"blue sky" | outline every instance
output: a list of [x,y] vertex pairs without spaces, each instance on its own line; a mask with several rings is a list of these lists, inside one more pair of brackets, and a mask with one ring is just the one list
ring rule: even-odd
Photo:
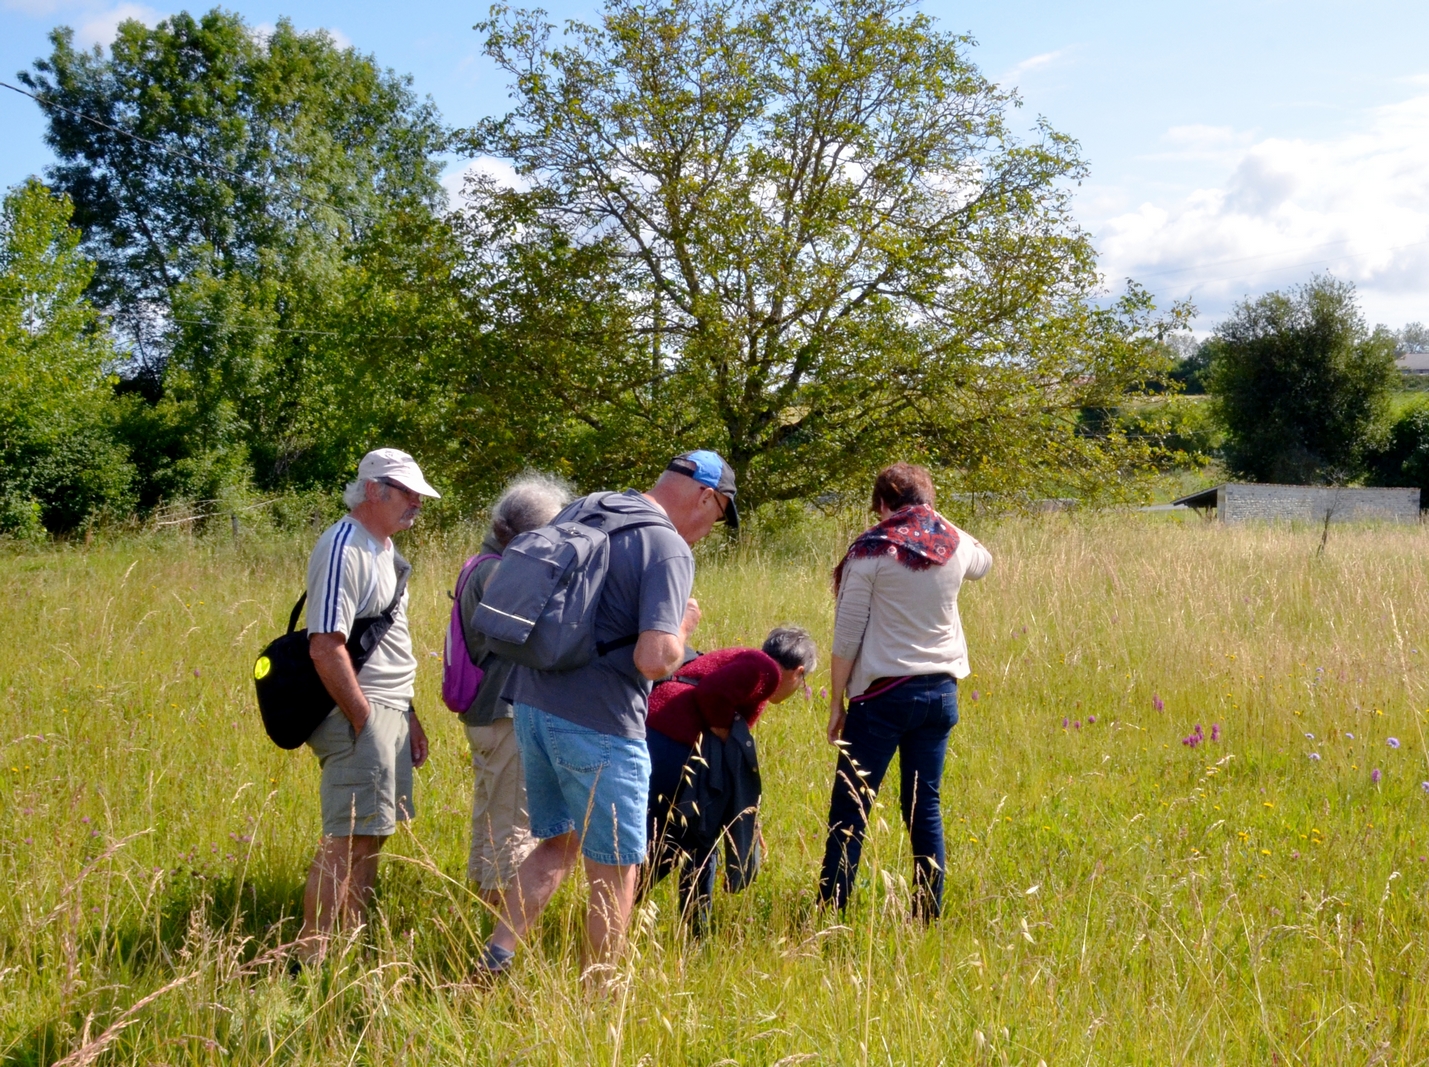
[[[978,4],[930,0],[922,8],[948,29],[973,33],[979,43],[972,57],[992,79],[1018,88],[1026,104],[1017,120],[1029,127],[1038,114],[1081,142],[1092,176],[1077,192],[1076,217],[1094,236],[1110,289],[1135,276],[1166,302],[1190,296],[1202,311],[1199,327],[1207,330],[1237,299],[1303,280],[1322,269],[1357,283],[1367,318],[1393,326],[1429,319],[1429,49],[1429,3],[1272,0],[1077,3],[1017,0]],[[256,26],[289,16],[299,28],[322,28],[415,80],[417,91],[431,96],[449,121],[465,124],[506,107],[504,80],[483,57],[472,24],[485,13],[485,3],[238,0],[230,5]],[[48,51],[46,35],[55,24],[70,24],[84,43],[108,43],[120,18],[135,17],[152,24],[178,5],[104,0],[0,0],[0,77],[6,80]],[[36,106],[0,89],[0,185],[43,171],[48,159]],[[597,5],[577,0],[547,0],[554,18],[590,18]]]

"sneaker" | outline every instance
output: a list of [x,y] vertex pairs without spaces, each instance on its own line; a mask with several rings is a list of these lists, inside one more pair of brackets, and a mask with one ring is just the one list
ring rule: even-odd
[[472,980],[479,984],[488,984],[509,971],[514,959],[514,952],[503,948],[493,943],[488,943],[484,947],[472,975]]

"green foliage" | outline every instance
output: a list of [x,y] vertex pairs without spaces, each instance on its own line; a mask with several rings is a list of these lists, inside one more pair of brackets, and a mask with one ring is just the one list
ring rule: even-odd
[[1385,445],[1371,452],[1367,458],[1370,484],[1383,486],[1420,487],[1423,503],[1429,503],[1429,404],[1422,401],[1404,408],[1392,422]]
[[93,267],[78,251],[79,232],[70,227],[70,201],[33,180],[9,190],[0,213],[0,532],[25,537],[75,528],[103,509],[121,515],[130,508],[133,471],[123,447],[114,440],[111,363],[116,359],[112,344],[84,296]]
[[1173,395],[1114,409],[1083,412],[1085,432],[1107,433],[1114,429],[1130,439],[1152,444],[1157,450],[1155,461],[1163,471],[1199,469],[1208,464],[1221,448],[1224,436],[1205,397]]
[[206,408],[172,390],[151,403],[132,391],[124,391],[116,400],[115,435],[128,449],[136,471],[137,505],[147,510],[167,502],[215,500],[248,486],[249,474],[245,453],[230,403],[222,402]]
[[1323,276],[1288,291],[1271,293],[1238,305],[1229,319],[1219,325],[1209,343],[1211,362],[1207,383],[1226,433],[1226,460],[1233,474],[1256,481],[1290,483],[1319,482],[1341,484],[1363,474],[1366,454],[1381,442],[1391,391],[1398,377],[1394,367],[1395,339],[1385,331],[1369,332],[1358,309],[1353,285]]
[[1172,366],[1169,377],[1180,386],[1186,395],[1203,395],[1207,392],[1205,379],[1210,366],[1211,349],[1206,342],[1197,342],[1192,336],[1182,334],[1168,339],[1168,346],[1171,350]]
[[[464,291],[452,301],[463,309],[464,336],[445,370],[453,446],[448,453],[453,480],[469,492],[492,493],[513,472],[528,464],[559,473],[589,487],[638,484],[655,476],[675,449],[660,432],[658,405],[666,400],[665,371],[649,348],[629,343],[637,328],[627,299],[635,283],[612,241],[577,241],[538,207],[538,197],[499,190],[486,183],[467,190],[474,208],[456,218],[464,257],[460,268]],[[682,431],[693,432],[693,413],[676,422]]]
[[1100,297],[1092,247],[1069,215],[1069,186],[1085,173],[1075,142],[1042,125],[1030,144],[1009,134],[1006,112],[1018,101],[976,71],[967,38],[944,33],[899,0],[871,8],[844,0],[679,1],[648,8],[613,0],[598,27],[576,26],[572,46],[551,46],[537,14],[492,11],[487,50],[516,77],[516,111],[465,136],[467,146],[509,155],[532,182],[527,192],[474,183],[464,211],[449,214],[435,174],[446,137],[432,108],[372,60],[284,22],[262,37],[232,13],[178,14],[151,29],[126,21],[108,54],[78,50],[68,29],[54,32],[52,54],[25,76],[46,114],[56,186],[69,196],[96,270],[89,289],[125,346],[111,429],[132,458],[139,505],[338,486],[365,450],[384,443],[412,450],[450,494],[449,513],[468,509],[528,463],[562,472],[585,486],[641,483],[675,450],[699,444],[719,448],[734,462],[750,505],[866,486],[869,472],[895,455],[928,461],[949,489],[1014,501],[1053,492],[1094,500],[1135,493],[1135,478],[1168,462],[1161,434],[1083,417],[1167,388],[1168,341],[1187,309],[1162,317],[1137,286],[1109,306]]
[[[515,360],[541,366],[547,380],[533,383],[537,408],[625,471],[643,471],[678,446],[717,447],[731,460],[751,501],[800,497],[861,482],[891,454],[918,455],[950,470],[965,489],[1015,492],[1057,481],[1104,489],[1109,476],[1145,467],[1149,452],[1117,435],[1096,438],[1077,433],[1079,409],[1142,390],[1166,369],[1153,341],[1166,330],[1139,289],[1109,310],[1097,307],[1094,252],[1069,215],[1069,188],[1085,171],[1073,141],[1043,125],[1030,145],[1012,137],[1005,116],[1017,98],[986,80],[968,58],[970,39],[941,31],[901,0],[677,0],[655,5],[610,0],[598,25],[571,24],[568,43],[553,43],[541,13],[494,7],[484,29],[488,54],[511,75],[516,110],[471,132],[471,147],[510,158],[532,187],[526,199],[541,237],[556,233],[591,255],[592,293],[613,305],[562,330],[572,288],[563,277],[547,292],[538,273],[497,321],[524,319],[540,304],[541,338],[501,334]],[[476,209],[504,211],[512,196],[487,189],[473,197]]]
[[256,277],[199,275],[174,295],[175,318],[183,324],[165,380],[165,395],[205,420],[202,438],[213,452],[241,454],[261,490],[334,485],[351,476],[358,458],[369,448],[388,444],[408,448],[437,470],[454,456],[447,414],[463,395],[461,346],[468,337],[456,282],[457,248],[449,228],[432,214],[393,212],[342,252],[265,257],[273,261]]
[[[141,470],[145,503],[178,496],[211,497],[250,478],[261,486],[333,484],[371,442],[406,444],[413,435],[401,404],[440,392],[411,355],[450,307],[423,303],[424,272],[451,244],[434,224],[446,200],[437,179],[443,134],[431,104],[418,101],[405,80],[350,49],[339,49],[325,32],[299,33],[285,20],[262,36],[235,14],[216,9],[199,18],[181,12],[151,30],[136,21],[123,22],[109,56],[77,50],[67,28],[53,33],[54,52],[25,79],[40,95],[49,125],[47,139],[59,158],[53,178],[75,201],[86,246],[99,262],[93,289],[131,345],[128,371],[150,408],[126,408],[123,424]],[[90,114],[139,138],[123,136],[76,117]],[[452,276],[449,255],[438,276]]]
[[[304,246],[341,248],[394,204],[431,206],[440,196],[433,153],[442,140],[433,110],[414,99],[406,80],[378,69],[371,59],[337,47],[325,32],[299,33],[285,19],[268,35],[256,33],[240,16],[216,8],[198,19],[184,11],[150,29],[135,19],[122,22],[108,56],[75,48],[70,28],[52,32],[53,53],[21,78],[39,97],[49,126],[45,138],[60,160],[52,174],[55,187],[71,196],[88,251],[97,259],[96,291],[105,307],[122,316],[142,345],[154,335],[141,319],[165,308],[172,290],[197,274],[253,273],[264,250],[281,249],[290,256]],[[80,116],[94,116],[113,130]]]

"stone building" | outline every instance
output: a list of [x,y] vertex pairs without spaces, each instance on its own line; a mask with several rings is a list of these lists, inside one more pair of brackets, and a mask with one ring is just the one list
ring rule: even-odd
[[1316,523],[1362,521],[1387,521],[1418,522],[1420,515],[1420,490],[1416,488],[1359,488],[1245,483],[1227,483],[1179,499],[1173,504],[1204,510],[1224,522],[1255,520],[1302,521]]

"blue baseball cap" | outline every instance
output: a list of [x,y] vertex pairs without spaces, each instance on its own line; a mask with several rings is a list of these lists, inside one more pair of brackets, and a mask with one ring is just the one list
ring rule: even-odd
[[739,518],[735,503],[736,487],[734,470],[716,453],[709,450],[696,450],[679,455],[670,461],[666,469],[687,475],[700,484],[712,489],[726,497],[728,502],[724,511],[723,519],[731,528],[738,529]]

